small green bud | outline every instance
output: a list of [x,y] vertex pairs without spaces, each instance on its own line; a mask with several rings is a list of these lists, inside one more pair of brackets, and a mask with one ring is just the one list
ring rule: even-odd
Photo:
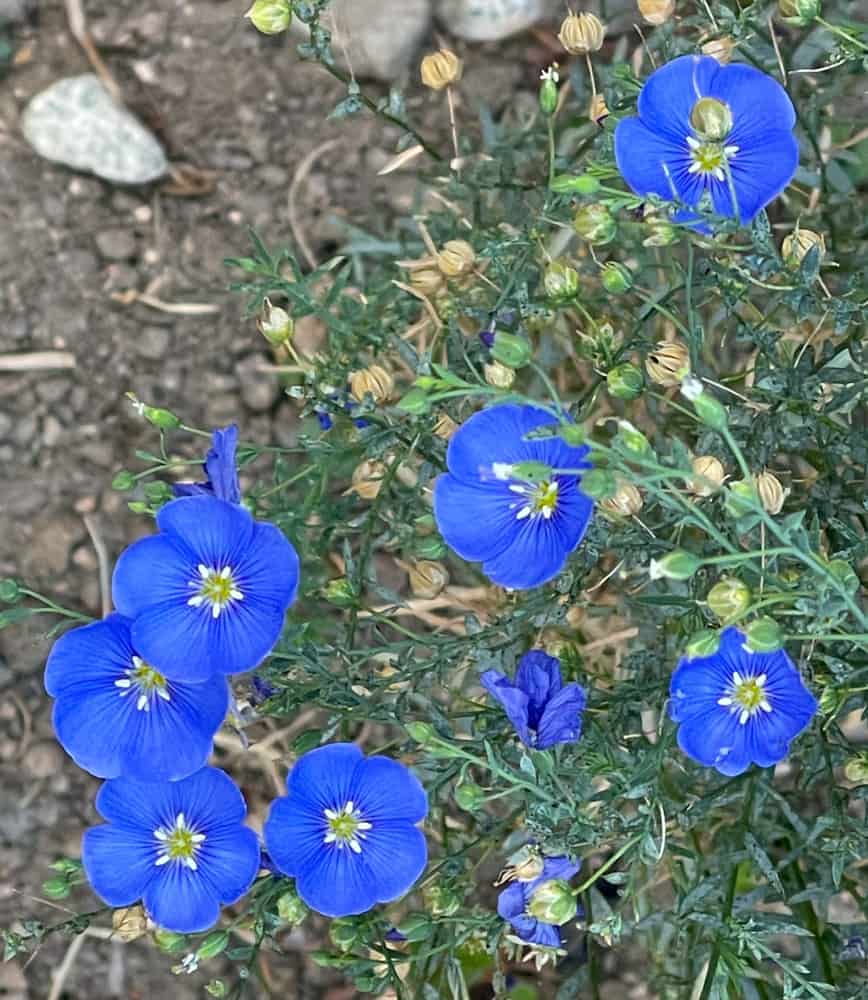
[[209,982],[204,988],[206,993],[210,996],[217,998],[224,998],[228,996],[227,986],[222,980],[214,979]]
[[126,470],[120,470],[115,476],[111,483],[111,488],[117,491],[124,492],[133,489],[136,484],[136,480],[133,474]]
[[245,15],[260,32],[267,35],[279,34],[287,29],[291,23],[293,11],[290,3],[286,0],[256,0]]
[[617,295],[622,294],[630,289],[633,284],[633,275],[629,268],[617,261],[610,261],[603,266],[601,273],[601,282],[604,288],[612,294]]
[[749,623],[745,628],[745,632],[748,648],[754,652],[773,652],[783,647],[783,635],[777,623],[771,617],[761,617]]
[[174,954],[186,949],[188,943],[188,939],[185,935],[163,929],[159,929],[154,932],[154,939],[159,948],[163,951],[170,954]]
[[591,195],[596,194],[600,187],[600,181],[592,175],[584,174],[575,176],[567,175],[558,175],[552,181],[550,188],[554,193],[568,194]]
[[292,888],[283,893],[277,901],[277,910],[279,918],[291,927],[299,926],[308,915],[309,909],[299,896],[296,890]]
[[331,580],[326,586],[324,592],[325,597],[328,602],[338,607],[350,607],[355,603],[356,595],[353,585],[347,578],[342,577]]
[[448,551],[446,544],[439,535],[430,535],[418,539],[414,542],[413,547],[414,554],[422,559],[436,561],[445,557]]
[[142,410],[143,416],[152,424],[160,429],[169,430],[177,428],[181,425],[181,420],[177,415],[168,410],[145,405]]
[[779,0],[778,9],[781,16],[790,23],[796,26],[805,27],[812,23],[820,14],[821,8],[820,0]]
[[21,591],[20,586],[17,581],[11,578],[0,579],[0,601],[11,604],[17,602],[21,595]]
[[558,430],[558,436],[568,444],[575,447],[579,447],[588,443],[587,433],[583,425],[572,423],[560,423]]
[[729,106],[721,100],[711,97],[702,97],[694,104],[690,116],[690,125],[701,138],[714,142],[722,141],[731,131],[733,126],[733,117]]
[[67,898],[70,894],[71,890],[70,885],[67,879],[62,877],[55,877],[42,883],[42,891],[44,895],[56,900]]
[[646,436],[627,420],[621,420],[618,424],[619,430],[613,442],[625,450],[640,455],[649,455],[652,451],[651,446]]
[[132,513],[139,514],[144,514],[149,512],[149,505],[140,501],[133,501],[128,503],[128,508]]
[[547,116],[553,115],[557,111],[558,97],[558,89],[559,75],[555,64],[542,72],[541,77],[541,84],[539,92],[539,105],[542,112]]
[[427,414],[431,408],[431,404],[427,394],[422,388],[414,387],[409,390],[396,405],[398,409],[408,413],[418,415]]
[[861,585],[859,578],[849,563],[842,559],[833,559],[826,563],[827,568],[831,576],[835,578],[839,583],[843,584],[849,593],[854,594],[858,591]]
[[410,913],[401,922],[398,927],[399,932],[410,942],[414,942],[424,940],[431,936],[433,928],[432,922],[427,913]]
[[511,473],[512,477],[534,484],[550,481],[554,475],[553,468],[549,465],[543,462],[530,460],[523,462],[517,463],[511,466]]
[[711,588],[706,599],[709,608],[716,617],[725,623],[737,618],[747,610],[751,602],[751,592],[749,587],[742,581],[734,577],[728,577],[721,580]]
[[641,242],[644,247],[660,247],[672,245],[680,239],[680,230],[670,223],[662,219],[654,217],[646,220],[649,235]]
[[580,485],[581,492],[595,500],[602,500],[611,497],[617,492],[618,482],[615,476],[610,470],[603,468],[593,468],[582,475]]
[[447,884],[435,884],[426,889],[424,893],[425,900],[433,915],[438,916],[452,916],[460,910],[462,903],[462,896],[451,886]]
[[576,214],[573,221],[573,226],[578,235],[593,245],[605,245],[613,240],[617,231],[617,224],[608,207],[601,203],[592,203],[581,208]]
[[405,727],[408,733],[413,740],[423,746],[432,743],[437,737],[433,726],[428,723],[418,722],[408,723]]
[[543,283],[547,296],[553,300],[560,301],[571,299],[575,297],[579,288],[579,276],[577,271],[563,260],[554,260],[546,267],[543,278]]
[[850,781],[856,784],[863,784],[868,783],[868,755],[863,753],[849,759],[844,766],[844,773],[846,778]]
[[724,502],[724,509],[728,516],[735,518],[743,517],[758,510],[759,506],[759,499],[754,485],[751,481],[739,480],[731,483],[727,486]]
[[471,813],[477,811],[483,803],[485,799],[485,792],[479,785],[471,781],[467,781],[458,785],[454,793],[455,800],[460,808]]
[[215,931],[208,935],[198,947],[196,951],[196,955],[201,961],[215,957],[223,952],[229,943],[229,932],[224,930],[222,931]]
[[497,361],[513,369],[518,369],[527,365],[531,358],[531,345],[525,338],[502,331],[497,331],[494,336],[494,342],[491,348],[491,355]]
[[270,300],[266,297],[263,303],[262,310],[257,320],[257,328],[267,341],[274,346],[279,346],[292,339],[294,332],[294,321],[290,315],[285,309],[273,306]]
[[661,579],[688,580],[699,570],[703,563],[701,559],[691,553],[684,550],[676,550],[667,554],[660,559],[651,561],[649,569],[649,575],[652,580]]
[[332,921],[329,931],[329,935],[332,942],[340,951],[346,952],[352,949],[360,940],[360,936],[359,929],[354,920],[341,918]]
[[681,387],[681,392],[688,400],[692,402],[697,415],[702,422],[714,429],[720,431],[726,429],[728,422],[728,416],[726,408],[714,397],[705,391],[701,381],[691,376],[686,376],[683,381]]
[[528,912],[537,919],[549,924],[560,926],[568,922],[576,916],[577,910],[577,902],[572,890],[566,881],[559,879],[544,881],[533,893],[528,906]]
[[690,659],[701,657],[707,657],[716,653],[720,645],[720,637],[718,632],[712,630],[705,629],[692,633],[688,639],[685,648],[685,655]]
[[642,393],[644,386],[644,378],[639,368],[630,362],[624,362],[611,369],[606,376],[607,387],[609,394],[616,398],[628,400],[634,399]]

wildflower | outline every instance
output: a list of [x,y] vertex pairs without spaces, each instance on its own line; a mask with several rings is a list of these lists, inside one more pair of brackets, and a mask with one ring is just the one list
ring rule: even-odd
[[713,767],[728,777],[741,774],[753,763],[761,767],[773,766],[787,755],[790,743],[809,723],[817,708],[817,702],[804,684],[794,663],[785,651],[750,652],[746,644],[746,637],[738,628],[730,627],[723,630],[719,647],[712,655],[681,659],[671,679],[670,692],[670,717],[679,724],[678,744],[685,754],[704,766]]
[[532,881],[514,881],[500,893],[497,906],[499,915],[511,924],[513,929],[522,941],[547,947],[556,948],[560,946],[561,940],[558,925],[546,922],[531,913],[531,906],[534,895],[546,882],[565,882],[578,872],[580,865],[571,861],[567,856],[546,858],[540,875]]
[[428,855],[424,836],[416,825],[427,816],[427,795],[417,778],[399,762],[380,756],[365,757],[355,744],[341,743],[320,747],[301,756],[287,778],[288,795],[273,802],[263,831],[270,858],[285,875],[295,878],[297,893],[308,907],[332,918],[364,913],[378,903],[390,902],[406,893],[424,870]]
[[140,781],[171,781],[186,777],[204,765],[212,748],[212,738],[226,716],[229,699],[228,684],[223,676],[215,676],[201,685],[170,681],[138,654],[131,640],[130,621],[115,612],[103,620],[71,630],[57,640],[50,653],[45,672],[46,691],[56,699],[52,721],[59,742],[81,768],[100,778],[128,778]]
[[[448,472],[437,479],[434,492],[434,514],[445,542],[463,559],[483,562],[483,571],[494,583],[517,590],[542,585],[560,572],[569,554],[579,545],[592,516],[593,502],[580,491],[580,477],[573,470],[588,468],[586,446],[574,447],[555,437],[525,441],[525,436],[536,429],[558,424],[557,418],[540,408],[505,403],[480,412],[468,419],[451,438],[447,451]],[[515,465],[527,462],[545,463],[550,468],[572,470],[568,473],[553,473],[533,483],[515,474]]]
[[181,483],[173,485],[173,491],[176,497],[201,495],[210,495],[234,504],[241,504],[241,493],[236,464],[236,453],[238,437],[238,428],[234,424],[222,429],[214,429],[212,436],[212,445],[207,454],[203,467],[206,477],[206,483]]
[[581,716],[586,704],[586,692],[575,682],[563,686],[559,660],[540,650],[531,650],[521,658],[513,684],[504,674],[494,670],[485,671],[481,677],[481,684],[502,706],[522,742],[527,746],[540,750],[562,743],[574,743],[579,739],[581,728]]
[[664,341],[657,344],[655,348],[648,356],[645,361],[645,368],[650,380],[665,387],[670,387],[680,385],[684,377],[690,373],[690,359],[687,346],[679,342],[668,342]]
[[[620,121],[615,133],[616,163],[629,186],[640,196],[654,194],[668,201],[676,198],[692,209],[708,194],[716,213],[748,223],[789,184],[798,163],[799,147],[792,133],[796,117],[791,101],[779,83],[757,69],[744,64],[722,65],[710,56],[683,56],[661,67],[648,78],[639,96],[638,116]],[[694,213],[686,212],[676,217],[683,221],[694,221]]]
[[129,906],[141,900],[149,916],[161,927],[180,934],[208,930],[218,919],[221,905],[235,902],[248,891],[260,866],[260,852],[256,834],[242,823],[247,812],[243,796],[226,773],[207,766],[178,782],[148,783],[119,778],[105,782],[96,798],[96,809],[107,822],[84,831],[81,859],[88,879],[97,895],[112,907]]
[[167,679],[202,683],[214,673],[235,673],[252,669],[266,656],[280,635],[286,610],[295,597],[299,575],[298,556],[289,541],[274,525],[255,521],[245,508],[211,496],[193,496],[172,501],[161,508],[156,518],[160,534],[136,541],[122,553],[114,570],[112,592],[117,611],[133,620],[132,645],[147,663],[159,665],[160,671]]

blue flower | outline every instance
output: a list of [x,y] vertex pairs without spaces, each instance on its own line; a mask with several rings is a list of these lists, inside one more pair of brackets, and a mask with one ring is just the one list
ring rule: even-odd
[[82,861],[87,878],[97,895],[112,907],[128,906],[141,900],[150,917],[161,927],[180,933],[204,932],[218,921],[220,905],[234,903],[248,891],[260,867],[260,853],[257,835],[243,824],[247,809],[241,793],[225,772],[207,767],[176,783],[144,783],[120,778],[105,782],[96,797],[96,808],[107,823],[85,830],[82,846]]
[[216,673],[234,673],[252,669],[268,654],[281,633],[285,612],[296,595],[300,567],[295,549],[275,525],[255,521],[245,508],[210,496],[194,496],[173,500],[159,510],[156,520],[161,533],[132,543],[120,556],[113,577],[113,599],[118,612],[133,620],[132,643],[141,657],[170,679],[201,683]]
[[733,626],[722,631],[720,648],[711,656],[681,659],[671,679],[670,692],[670,716],[679,726],[678,743],[683,752],[699,763],[729,776],[741,774],[753,763],[761,767],[773,766],[787,755],[790,742],[808,725],[816,710],[817,702],[804,684],[794,663],[783,650],[768,653],[748,651],[744,634]]
[[578,741],[581,731],[581,716],[586,704],[585,691],[575,682],[563,686],[559,660],[540,650],[531,650],[521,657],[513,684],[504,674],[494,670],[485,671],[481,677],[481,683],[492,696],[500,702],[522,742],[527,746],[542,750],[560,743],[572,743]]
[[231,503],[241,504],[241,493],[236,464],[236,452],[238,436],[238,429],[236,425],[231,425],[224,429],[217,429],[213,431],[211,448],[208,452],[203,466],[206,476],[206,483],[180,483],[174,485],[173,490],[176,497],[200,495],[211,495]]
[[45,690],[56,699],[52,722],[59,742],[81,768],[101,778],[123,777],[141,781],[169,781],[187,777],[204,765],[212,748],[213,735],[223,722],[228,708],[229,694],[226,678],[216,675],[201,685],[169,681],[140,656],[131,641],[130,621],[115,613],[104,620],[68,631],[53,645],[45,670]]
[[571,469],[590,467],[584,460],[588,447],[571,447],[558,437],[523,440],[532,430],[558,424],[556,418],[544,410],[526,405],[502,404],[472,415],[452,436],[447,451],[448,472],[437,479],[434,492],[434,513],[441,533],[448,545],[465,560],[483,562],[482,570],[495,584],[514,589],[530,588],[546,582],[560,572],[569,554],[579,545],[590,520],[594,503],[579,490],[579,477],[574,474],[555,475],[549,480],[532,484],[514,477],[513,465],[526,462],[540,462],[554,468]]
[[382,756],[365,757],[355,744],[331,744],[306,753],[296,762],[287,779],[288,796],[274,801],[263,830],[269,856],[283,873],[296,879],[297,894],[312,909],[332,918],[364,913],[378,903],[389,902],[405,894],[424,870],[427,859],[426,839],[416,825],[427,816],[427,797],[418,779],[401,763]]
[[543,883],[553,880],[568,880],[579,871],[580,863],[571,861],[567,856],[545,858],[541,874],[533,881],[514,881],[499,894],[497,909],[500,916],[510,923],[517,936],[527,943],[557,948],[562,944],[558,926],[544,922],[531,914],[529,908],[533,894]]
[[[721,65],[712,57],[683,56],[661,67],[648,78],[638,98],[638,116],[620,121],[615,132],[615,153],[618,166],[628,185],[639,195],[655,194],[669,201],[676,195],[687,206],[696,207],[705,193],[710,195],[712,206],[719,215],[732,217],[736,215],[726,171],[731,174],[740,222],[747,223],[784,190],[798,166],[799,148],[792,132],[795,122],[794,108],[785,90],[773,78],[746,64]],[[690,221],[693,216],[685,212],[680,219]]]

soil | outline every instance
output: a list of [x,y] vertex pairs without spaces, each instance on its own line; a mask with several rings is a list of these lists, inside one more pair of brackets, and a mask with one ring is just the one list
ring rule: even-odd
[[[228,292],[224,257],[246,253],[248,225],[270,246],[291,245],[288,189],[298,166],[327,140],[337,143],[314,162],[298,195],[299,221],[318,260],[337,250],[348,222],[380,235],[410,203],[411,179],[397,175],[378,179],[376,172],[394,150],[398,133],[366,116],[335,123],[323,119],[345,93],[321,68],[301,63],[283,39],[265,39],[241,19],[245,5],[234,0],[121,0],[87,5],[91,30],[127,104],[160,136],[172,160],[213,171],[214,188],[201,198],[171,197],[158,185],[126,190],[42,160],[33,153],[16,127],[28,99],[61,77],[91,71],[86,57],[69,32],[63,2],[0,4],[13,23],[2,36],[15,55],[0,81],[0,356],[45,351],[71,351],[76,367],[0,374],[0,578],[11,576],[69,606],[98,616],[101,602],[97,557],[85,518],[112,560],[146,525],[109,486],[115,472],[132,462],[134,449],[154,441],[123,395],[131,390],[149,403],[178,411],[191,424],[209,428],[237,420],[246,438],[292,442],[295,412],[271,375],[256,370],[269,356],[240,300]],[[49,701],[42,690],[41,673],[49,645],[44,618],[38,624],[0,632],[0,928],[26,917],[54,924],[66,915],[38,898],[52,859],[78,855],[81,830],[96,820],[92,802],[98,783],[76,768],[52,739]],[[88,936],[64,980],[62,997],[72,1000],[154,996],[201,997],[209,975],[176,976],[147,940],[125,945]],[[49,997],[53,973],[72,939],[52,937],[25,968],[20,960],[0,966],[0,996],[20,1000]],[[318,933],[315,923],[275,975],[285,999],[352,996],[301,955]],[[501,103],[524,80],[532,87],[537,60],[505,59],[497,66],[479,49],[467,69],[484,99],[483,66],[490,96]],[[166,304],[213,304],[213,315],[183,315],[117,299],[128,290],[148,292]],[[409,104],[436,132],[445,126],[439,101],[411,87]],[[94,898],[82,888],[67,903],[75,911],[93,907]]]

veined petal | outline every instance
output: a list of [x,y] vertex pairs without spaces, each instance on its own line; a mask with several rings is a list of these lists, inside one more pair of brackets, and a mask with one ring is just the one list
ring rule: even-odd
[[114,604],[120,613],[133,620],[144,609],[162,602],[186,601],[190,595],[189,582],[196,565],[193,557],[168,536],[155,535],[140,539],[129,546],[122,552],[115,566],[112,579],[112,595]]
[[524,914],[526,906],[526,900],[522,882],[513,882],[499,893],[497,905],[498,914],[505,920],[510,922]]
[[100,688],[106,682],[111,683],[131,666],[134,653],[130,640],[130,621],[113,612],[102,620],[72,629],[55,641],[46,664],[44,681],[47,693],[56,698],[71,690],[80,695],[88,687]]
[[277,868],[289,877],[296,877],[311,865],[324,845],[326,826],[323,810],[306,799],[293,795],[273,800],[263,830],[267,851]]
[[651,74],[641,90],[638,101],[638,112],[643,124],[654,133],[680,145],[684,143],[687,135],[691,133],[689,118],[694,105],[702,96],[709,96],[709,88],[716,78],[720,65],[713,57],[686,55],[669,62]]
[[190,607],[187,602],[189,591],[181,597],[147,606],[135,618],[132,628],[133,642],[143,659],[152,664],[158,664],[161,673],[169,679],[203,684],[222,668],[225,662],[219,643],[221,620],[214,620],[207,609]]
[[286,609],[295,598],[299,580],[299,560],[295,549],[283,533],[274,525],[262,522],[256,522],[251,541],[234,568],[238,586],[244,592],[255,596],[257,600],[269,602],[282,611]]
[[193,566],[203,562],[206,566],[222,567],[237,562],[250,545],[255,523],[251,515],[244,507],[224,501],[212,496],[194,496],[172,501],[163,506],[157,514],[157,524],[161,531],[173,537],[185,546],[194,559]]
[[682,189],[677,182],[686,174],[690,164],[689,153],[684,141],[676,142],[667,135],[654,132],[638,117],[624,119],[618,123],[615,133],[615,155],[618,168],[624,179],[633,191],[640,196],[655,195],[671,201],[675,192],[685,201]]
[[527,694],[530,725],[537,730],[541,715],[547,703],[563,687],[559,660],[547,654],[542,650],[534,649],[524,654],[518,664],[515,680],[516,685]]
[[372,756],[363,759],[357,764],[353,773],[349,796],[366,820],[378,824],[395,822],[418,823],[426,817],[428,810],[427,794],[416,775],[401,763],[384,756]]
[[287,779],[287,786],[290,799],[302,799],[321,809],[342,807],[344,803],[352,799],[352,791],[356,767],[363,758],[362,750],[354,743],[336,743],[317,748],[303,755],[294,765]]
[[471,561],[483,561],[495,557],[508,547],[519,527],[516,517],[521,497],[509,491],[508,483],[492,483],[473,485],[450,474],[438,476],[434,490],[434,514],[439,529],[445,541],[461,558]]
[[490,695],[500,703],[522,742],[527,746],[533,746],[533,738],[529,726],[529,696],[510,682],[506,676],[496,670],[488,670],[481,675],[480,682]]
[[212,446],[206,456],[205,469],[215,497],[236,504],[241,504],[241,493],[236,464],[236,453],[238,437],[238,426],[233,424],[223,429],[215,429],[212,436]]
[[[743,225],[749,223],[760,210],[781,194],[791,180],[798,166],[799,156],[799,147],[794,135],[788,131],[769,131],[740,146],[738,152],[729,163],[739,211],[739,219]],[[715,182],[711,189],[715,210],[721,215],[732,217],[734,213],[731,194],[728,183]]]
[[210,884],[212,893],[225,906],[237,901],[249,890],[260,868],[260,850],[258,837],[254,831],[240,824],[210,832],[202,844],[197,859],[199,876]]
[[375,821],[362,845],[361,855],[368,867],[375,884],[375,890],[378,903],[390,902],[406,894],[424,871],[427,861],[427,845],[423,832],[409,822],[389,821]]
[[[716,706],[704,714],[693,716],[680,724],[677,736],[679,746],[685,754],[706,767],[714,767],[726,774],[742,773],[749,765],[746,746],[747,738],[746,727],[739,724],[738,715],[723,707]],[[734,764],[737,770],[731,770]]]
[[544,710],[537,729],[537,748],[542,750],[560,743],[570,743],[578,740],[581,732],[581,714],[585,708],[586,700],[585,692],[577,683],[570,683],[550,699]]
[[82,842],[82,861],[86,876],[96,894],[109,905],[114,907],[130,905],[140,900],[157,871],[155,866],[156,854],[152,838],[146,830],[125,828],[107,824],[93,827],[85,831]]
[[328,917],[341,917],[363,913],[372,908],[378,902],[376,880],[364,858],[364,852],[358,854],[347,848],[340,848],[333,844],[324,844],[303,871],[299,871],[296,881],[296,888],[301,899],[314,910]]
[[143,895],[143,903],[148,914],[160,927],[179,933],[194,933],[208,930],[218,921],[221,907],[210,882],[201,876],[200,871],[194,871],[182,864],[170,862],[162,867],[157,876],[150,881]]
[[703,96],[714,97],[728,105],[733,119],[733,129],[726,138],[726,143],[738,145],[740,150],[762,139],[766,134],[781,131],[790,132],[797,121],[793,105],[786,91],[777,80],[754,67],[744,63],[734,63],[726,66],[720,66],[707,83]]

